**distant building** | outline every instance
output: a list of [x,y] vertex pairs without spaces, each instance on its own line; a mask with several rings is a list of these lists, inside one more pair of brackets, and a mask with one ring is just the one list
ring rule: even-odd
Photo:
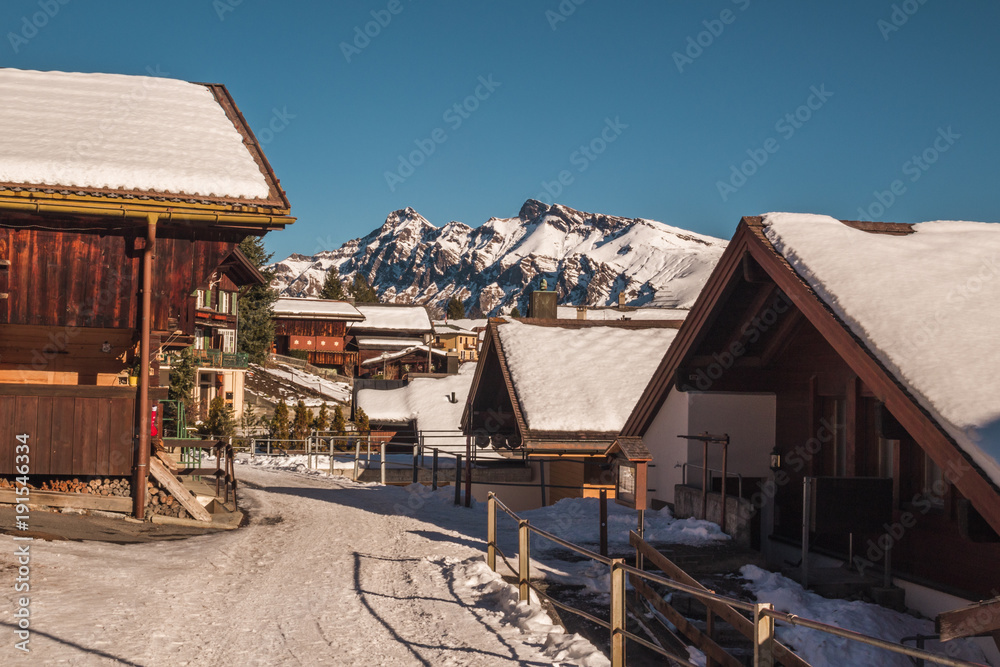
[[275,352],[279,355],[304,357],[309,363],[319,367],[332,367],[351,375],[358,364],[358,351],[349,349],[348,329],[351,325],[364,321],[364,316],[351,302],[319,299],[282,297],[278,299],[274,306],[275,334]]
[[[433,360],[436,355],[431,354],[431,368],[428,368],[428,353],[434,330],[428,311],[424,306],[398,304],[359,304],[355,307],[364,316],[364,320],[353,323],[349,328],[352,349],[356,350],[358,355],[358,376],[365,377],[388,374],[391,365],[396,378],[401,376],[397,373],[410,371],[431,372],[447,363]],[[412,359],[402,360],[406,355],[411,355]]]
[[456,320],[451,322],[441,321],[433,322],[434,332],[434,341],[433,346],[438,349],[457,356],[460,362],[478,361],[478,352],[479,332],[485,328],[486,320]]

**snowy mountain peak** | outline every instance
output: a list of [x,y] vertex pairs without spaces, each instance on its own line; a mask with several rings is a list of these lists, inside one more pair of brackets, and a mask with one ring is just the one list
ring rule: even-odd
[[667,307],[690,307],[724,249],[726,242],[654,221],[582,212],[559,204],[550,205],[529,198],[514,218],[491,218],[476,229],[454,220],[439,229],[410,207],[391,212],[381,226],[365,237],[346,242],[341,248],[312,256],[294,255],[269,267],[276,271],[275,285],[287,296],[311,296],[318,293],[328,271],[336,271],[344,281],[361,271],[386,302],[420,303],[443,309],[451,297],[456,296],[469,308],[491,315],[509,311],[515,304],[525,313],[530,290],[538,286],[544,277],[559,294],[561,303],[604,305],[616,303],[621,292],[630,305],[656,304]]

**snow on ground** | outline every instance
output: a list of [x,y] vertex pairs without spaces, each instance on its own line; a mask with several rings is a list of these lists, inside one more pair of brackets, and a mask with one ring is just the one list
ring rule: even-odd
[[528,427],[540,431],[574,431],[619,432],[678,331],[670,328],[630,329],[601,326],[576,329],[540,326],[511,321],[497,326],[507,362]]
[[[0,650],[3,665],[93,665],[119,663],[138,665],[415,665],[607,665],[607,660],[591,644],[540,617],[540,607],[516,603],[513,591],[483,567],[485,517],[482,507],[467,510],[413,489],[355,484],[341,479],[241,467],[242,497],[253,517],[248,528],[178,541],[124,546],[95,542],[33,542],[31,566],[32,653],[20,656],[9,640]],[[4,535],[0,559],[0,577],[13,577],[16,560],[12,539]],[[0,587],[0,624],[13,627],[13,585]]]
[[[935,635],[934,621],[917,618],[866,602],[829,599],[804,589],[797,583],[779,574],[769,572],[753,565],[746,565],[741,570],[741,576],[749,581],[748,589],[757,596],[758,601],[773,603],[776,609],[803,617],[894,642],[920,634]],[[776,637],[815,667],[841,667],[845,665],[878,665],[882,667],[912,667],[913,663],[908,657],[810,629],[776,622]],[[963,640],[953,640],[946,644],[930,641],[926,644],[926,650],[947,655],[951,657],[985,664],[986,658],[980,649],[971,642]],[[916,647],[912,640],[908,646]]]
[[0,69],[0,127],[5,128],[4,149],[0,158],[0,182],[106,189],[117,189],[265,200],[270,193],[264,176],[244,144],[243,139],[210,90],[203,85],[162,78],[108,74],[49,72]]
[[[311,468],[308,455],[300,454],[288,456],[274,454],[270,455],[258,455],[253,458],[252,465],[263,468],[308,473],[321,473],[330,469],[328,455],[313,454]],[[413,457],[408,454],[386,454],[386,469],[412,469]],[[354,454],[333,455],[333,470],[353,470],[355,465]],[[374,452],[368,457],[363,449],[359,461],[359,469],[378,469],[381,465],[380,454]],[[455,467],[456,459],[448,456],[439,456],[438,469],[450,469]],[[425,455],[417,458],[418,466],[429,469],[433,466],[433,456]],[[244,459],[241,454],[238,463],[250,463],[249,459]]]
[[1000,323],[1000,224],[946,221],[916,224],[913,234],[899,236],[865,233],[826,216],[772,212],[764,217],[768,239],[804,279],[935,418],[996,484],[1000,483],[1000,357],[995,352]]
[[331,400],[350,404],[352,391],[349,384],[342,382],[336,382],[290,366],[280,364],[266,368],[254,367],[255,372],[264,372],[284,379],[298,386],[312,390]]

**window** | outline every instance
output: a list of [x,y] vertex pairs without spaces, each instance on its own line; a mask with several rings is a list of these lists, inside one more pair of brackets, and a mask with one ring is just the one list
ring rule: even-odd
[[201,308],[205,307],[205,290],[199,289],[196,292],[196,307]]
[[933,506],[939,508],[944,506],[944,498],[948,491],[948,486],[944,479],[943,471],[940,467],[936,465],[930,457],[924,454],[924,476],[922,494]]
[[229,313],[230,304],[229,300],[230,296],[229,292],[219,290],[219,304],[218,311],[221,313]]
[[224,329],[219,331],[221,338],[221,346],[222,352],[227,354],[236,352],[236,331],[232,329]]
[[203,329],[196,326],[194,336],[194,346],[196,350],[205,350],[205,341]]

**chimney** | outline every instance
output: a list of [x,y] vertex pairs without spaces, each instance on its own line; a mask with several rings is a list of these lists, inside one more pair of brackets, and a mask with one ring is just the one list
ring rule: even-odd
[[541,285],[541,289],[537,289],[532,292],[529,307],[528,317],[539,319],[557,319],[557,296],[556,292],[547,290],[547,281],[543,279]]
[[621,309],[625,307],[625,295],[624,291],[620,291],[618,295],[618,308]]
[[576,309],[576,320],[587,320],[587,310],[586,306],[578,306]]

